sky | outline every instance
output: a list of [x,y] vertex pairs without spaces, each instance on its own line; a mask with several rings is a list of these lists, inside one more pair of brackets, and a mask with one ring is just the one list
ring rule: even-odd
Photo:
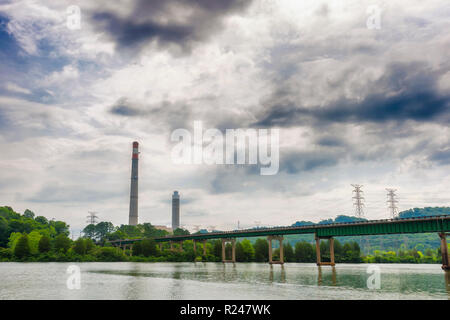
[[[362,184],[365,198],[364,216],[369,219],[389,218],[385,188],[397,188],[399,211],[417,207],[450,205],[450,59],[450,3],[446,0],[360,1],[270,0],[34,1],[0,1],[0,203],[21,212],[28,208],[36,214],[68,222],[74,234],[85,226],[88,211],[95,211],[101,220],[118,225],[128,223],[132,141],[140,142],[139,185],[139,221],[171,226],[171,194],[177,189],[181,196],[181,223],[184,227],[229,230],[241,227],[288,225],[301,220],[318,221],[342,214],[355,215],[351,184]],[[252,165],[175,164],[170,156],[175,143],[170,138],[173,131],[180,128],[192,130],[194,121],[201,121],[204,128],[231,129],[279,129],[279,170],[276,175],[264,176]],[[80,8],[80,26],[72,24],[77,13],[71,6]]]

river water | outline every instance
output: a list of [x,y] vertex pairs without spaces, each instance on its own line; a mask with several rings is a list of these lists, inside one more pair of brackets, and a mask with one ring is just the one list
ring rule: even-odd
[[[0,299],[450,299],[450,273],[441,270],[440,265],[396,264],[379,264],[379,273],[368,270],[369,264],[339,264],[335,267],[326,266],[318,267],[314,264],[287,263],[283,266],[258,263],[240,263],[234,264],[208,263],[121,263],[0,263]],[[73,284],[76,274],[66,273],[71,265],[79,266],[80,289],[69,289],[67,283]],[[378,273],[380,289],[377,289],[376,277]]]

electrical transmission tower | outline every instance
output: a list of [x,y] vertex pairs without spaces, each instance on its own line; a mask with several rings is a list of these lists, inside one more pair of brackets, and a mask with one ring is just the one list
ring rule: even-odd
[[364,206],[363,200],[364,202],[364,197],[362,196],[363,192],[361,189],[364,186],[356,184],[351,184],[352,187],[354,187],[354,191],[351,193],[355,195],[351,198],[354,199],[354,204],[355,208],[356,216],[360,218],[364,216],[363,208]]
[[394,189],[386,188],[388,200],[387,201],[390,214],[392,219],[398,216],[398,208],[396,205],[397,202],[398,204],[398,200],[396,200],[396,196],[398,196],[394,193],[398,190]]
[[96,212],[89,211],[89,216],[88,214],[86,223],[91,224],[96,224],[98,217],[96,214],[98,213]]

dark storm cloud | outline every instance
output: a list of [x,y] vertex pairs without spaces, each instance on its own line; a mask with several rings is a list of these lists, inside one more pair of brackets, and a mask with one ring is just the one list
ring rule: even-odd
[[172,130],[178,128],[184,128],[189,124],[191,116],[191,112],[187,103],[183,102],[175,102],[163,101],[157,104],[151,105],[140,105],[130,101],[126,98],[122,96],[109,110],[112,114],[125,117],[138,117],[151,119],[153,125],[167,125]]
[[429,158],[429,160],[430,160],[437,163],[441,165],[449,165],[450,163],[450,148],[447,148],[447,149],[434,152]]
[[441,72],[434,71],[428,66],[422,63],[412,63],[408,64],[393,64],[388,67],[385,75],[378,80],[371,84],[370,93],[360,100],[350,99],[343,97],[327,105],[307,108],[297,104],[285,91],[280,90],[273,96],[268,108],[256,125],[289,127],[303,124],[311,120],[328,123],[333,122],[370,122],[379,123],[391,121],[402,122],[408,120],[414,120],[418,122],[433,122],[446,123],[450,121],[449,115],[450,107],[450,94],[438,91],[437,84]]
[[203,41],[216,32],[220,30],[224,18],[231,14],[241,12],[251,4],[252,0],[151,0],[147,1],[142,0],[137,2],[130,14],[124,17],[119,12],[103,11],[94,12],[92,16],[95,23],[101,31],[106,32],[116,43],[119,48],[125,48],[138,49],[150,42],[156,41],[160,47],[175,44],[185,50],[189,50],[193,42]]
[[337,137],[333,136],[325,136],[317,139],[316,142],[318,145],[328,147],[337,147],[344,146],[347,144],[343,140]]
[[337,164],[339,160],[339,154],[323,151],[319,152],[291,152],[284,154],[280,154],[280,172],[285,172],[289,174],[296,174],[300,172],[309,171],[322,167],[326,167],[333,166]]

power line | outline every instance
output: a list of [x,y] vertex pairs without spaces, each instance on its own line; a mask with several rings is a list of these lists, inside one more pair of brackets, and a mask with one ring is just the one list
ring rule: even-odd
[[86,217],[87,219],[86,223],[91,224],[96,224],[97,221],[96,220],[98,219],[97,212],[89,211],[89,215]]
[[364,186],[356,184],[351,184],[352,187],[354,187],[354,191],[353,189],[352,194],[354,193],[355,195],[351,198],[355,201],[353,205],[355,206],[356,214],[356,216],[360,218],[364,216],[363,208],[364,206],[363,200],[364,202],[364,197],[362,196],[363,192],[361,189]]
[[396,200],[396,196],[395,191],[398,191],[395,189],[386,188],[388,200],[387,201],[389,210],[391,217],[391,218],[395,218],[398,214],[398,208],[396,205],[397,202],[398,204],[398,200]]

